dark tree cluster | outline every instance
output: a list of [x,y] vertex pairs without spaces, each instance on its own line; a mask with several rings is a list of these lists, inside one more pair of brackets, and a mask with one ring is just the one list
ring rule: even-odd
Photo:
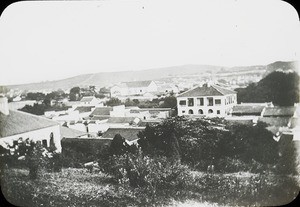
[[295,72],[285,73],[276,71],[271,73],[257,83],[251,83],[248,87],[244,88],[240,88],[236,89],[237,95],[238,103],[243,102],[273,102],[273,104],[281,106],[293,106],[294,104],[299,102],[299,75]]

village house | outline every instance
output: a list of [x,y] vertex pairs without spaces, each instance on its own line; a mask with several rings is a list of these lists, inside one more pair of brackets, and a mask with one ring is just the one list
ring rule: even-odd
[[233,106],[237,104],[237,97],[236,92],[228,89],[223,88],[217,85],[211,85],[205,84],[201,87],[199,86],[178,95],[177,98],[178,115],[180,116],[184,115],[197,116],[213,116],[224,117],[228,115]]
[[111,88],[111,96],[117,97],[118,96],[143,95],[146,93],[153,92],[157,92],[158,90],[158,88],[155,82],[153,81],[135,81],[133,82],[127,82],[116,85]]
[[44,147],[55,146],[57,150],[57,152],[61,152],[61,141],[60,126],[58,122],[53,121],[46,118],[42,117],[19,111],[9,110],[8,106],[8,102],[6,97],[0,97],[0,145],[6,148],[14,146],[17,142],[21,140],[25,141],[25,140],[37,142],[40,141]]

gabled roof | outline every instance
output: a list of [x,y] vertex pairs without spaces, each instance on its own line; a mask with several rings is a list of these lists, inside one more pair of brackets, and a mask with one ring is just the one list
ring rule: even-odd
[[98,120],[99,121],[108,119],[111,117],[108,115],[104,115],[102,116],[94,116],[90,119],[93,120]]
[[57,125],[59,125],[59,123],[49,119],[31,114],[20,111],[14,111],[10,110],[8,115],[5,115],[0,112],[0,138],[19,134],[32,131],[49,127]]
[[128,123],[132,122],[136,119],[139,119],[135,117],[110,117],[107,122],[108,123]]
[[115,138],[113,137],[117,134],[119,134],[123,137],[128,141],[132,141],[140,138],[137,137],[138,133],[144,130],[144,127],[139,127],[137,128],[110,128],[101,136],[104,138]]
[[277,106],[275,107],[267,107],[265,110],[265,111],[263,115],[264,117],[277,116],[286,116],[290,117],[294,115],[295,109],[295,107],[293,106],[289,107],[285,107]]
[[92,96],[84,96],[86,97],[81,97],[83,98],[79,101],[84,102],[89,102],[91,101],[96,97]]
[[128,88],[135,88],[144,87],[148,87],[150,85],[152,81],[135,81],[133,82],[127,82],[125,83]]
[[266,106],[254,105],[235,105],[237,106],[233,106],[232,115],[256,115],[260,116],[262,112],[265,107]]
[[114,110],[113,109],[112,107],[96,107],[94,111],[92,112],[90,116],[99,116],[108,115],[108,116],[110,115],[110,111]]
[[79,106],[75,108],[74,111],[76,111],[76,110],[80,112],[78,113],[82,113],[91,112],[92,108],[96,108],[93,106]]
[[237,92],[227,89],[221,87],[216,85],[208,86],[205,85],[201,87],[200,86],[182,93],[183,94],[180,94],[176,97],[190,97],[207,96],[222,96],[232,94],[236,94]]
[[87,134],[88,133],[84,132],[70,128],[63,126],[61,126],[60,129],[61,134],[61,138],[76,138]]

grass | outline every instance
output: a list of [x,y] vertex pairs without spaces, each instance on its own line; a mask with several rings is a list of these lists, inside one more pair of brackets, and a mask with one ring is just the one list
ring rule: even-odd
[[211,175],[199,172],[193,172],[191,175],[192,182],[184,189],[180,189],[176,192],[158,192],[155,198],[149,198],[146,192],[120,185],[112,182],[110,176],[102,173],[89,173],[86,169],[64,168],[60,173],[52,173],[42,172],[37,180],[30,180],[26,169],[8,169],[2,171],[1,182],[1,186],[3,193],[8,201],[14,205],[30,207],[39,206],[144,206],[216,206],[220,205],[225,206],[247,205],[248,206],[274,206],[285,204],[290,202],[295,198],[299,191],[299,186],[295,181],[295,177],[272,175],[263,175],[246,173],[232,174],[215,174]]

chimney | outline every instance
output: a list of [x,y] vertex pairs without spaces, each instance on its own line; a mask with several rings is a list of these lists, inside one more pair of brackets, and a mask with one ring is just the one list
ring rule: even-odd
[[8,99],[5,97],[1,97],[0,95],[0,112],[4,114],[5,115],[9,115],[8,103]]

